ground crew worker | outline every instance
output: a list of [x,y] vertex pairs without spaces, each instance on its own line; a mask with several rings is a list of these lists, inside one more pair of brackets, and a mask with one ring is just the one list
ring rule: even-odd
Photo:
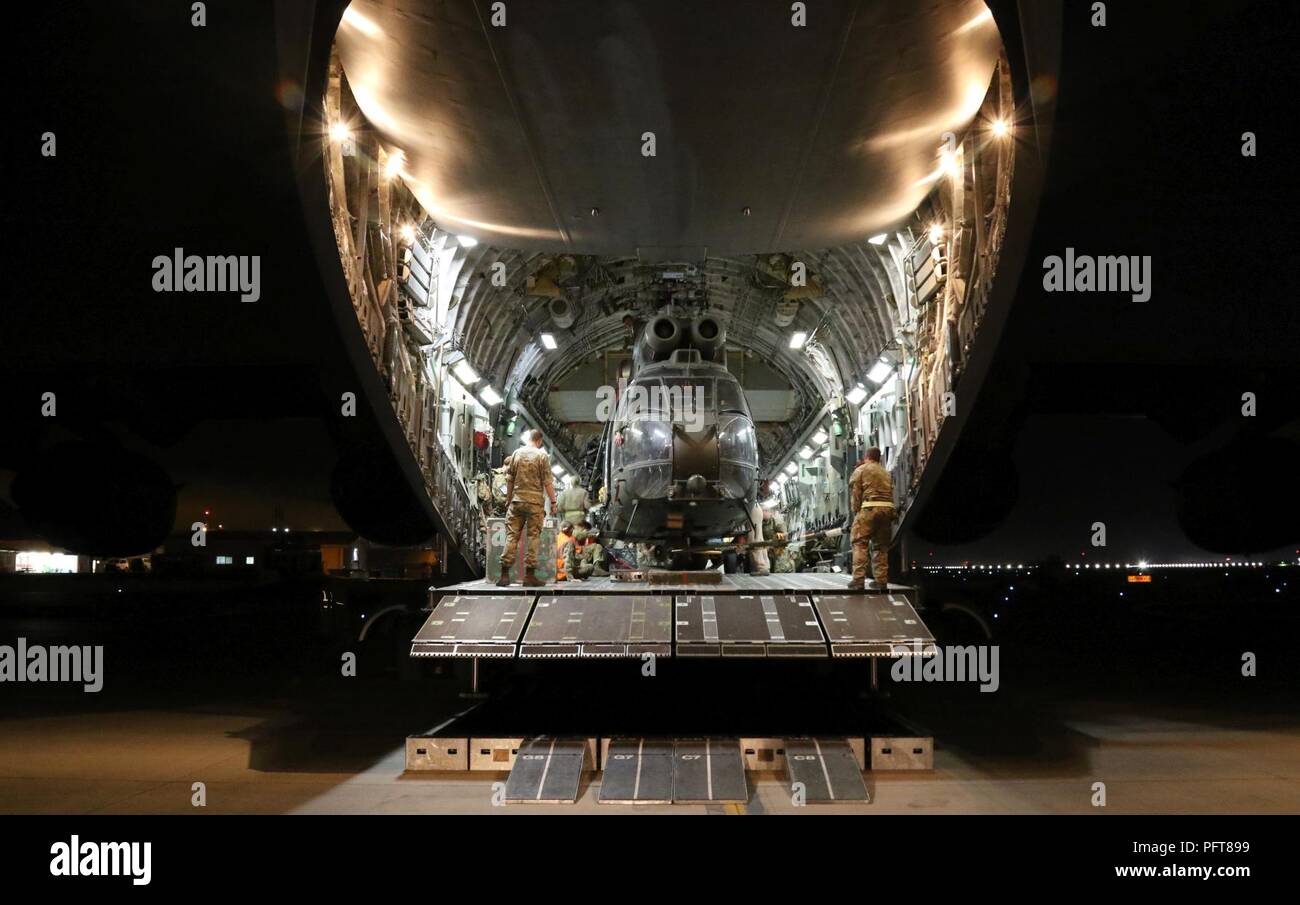
[[875,586],[884,589],[888,583],[888,554],[895,516],[892,480],[888,472],[881,464],[881,450],[875,446],[866,451],[864,459],[850,476],[851,500],[850,512],[853,576],[848,586],[848,590],[863,590],[867,573],[868,553],[870,549]]
[[598,533],[591,530],[587,521],[581,521],[575,526],[573,534],[574,542],[569,548],[569,557],[566,561],[565,568],[570,577],[577,580],[586,580],[594,575],[606,576],[604,549],[598,539]]
[[[750,517],[753,524],[753,528],[750,538],[750,542],[761,543],[766,539],[764,532],[764,512],[760,499],[767,495],[767,483],[760,485],[758,496],[750,512]],[[751,547],[749,551],[750,573],[757,576],[769,575],[771,570],[768,551],[767,547]]]
[[503,587],[512,584],[512,572],[521,537],[526,531],[525,568],[524,585],[536,587],[545,585],[535,574],[538,562],[542,524],[546,514],[544,500],[548,497],[553,512],[558,506],[549,456],[542,450],[543,436],[541,430],[533,429],[524,434],[528,444],[515,451],[508,459],[506,500],[508,506],[506,543],[501,560],[501,577],[496,584]]
[[559,495],[559,506],[563,518],[576,525],[587,518],[590,501],[586,489],[580,486],[576,476],[569,476],[567,488]]
[[572,523],[566,520],[559,525],[559,531],[556,536],[556,546],[555,550],[556,560],[556,581],[563,581],[569,578],[572,570],[565,566],[570,563],[573,553],[574,536]]

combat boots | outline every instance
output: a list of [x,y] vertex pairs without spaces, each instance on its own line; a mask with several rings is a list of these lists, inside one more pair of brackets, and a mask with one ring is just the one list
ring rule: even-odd
[[508,587],[512,585],[511,570],[504,561],[501,565],[500,576],[496,583],[497,586],[502,587]]
[[855,578],[850,580],[850,581],[846,587],[847,590],[852,591],[860,591],[864,590],[864,580]]
[[526,567],[525,574],[522,584],[527,587],[544,587],[546,583],[537,577],[535,573],[536,567]]

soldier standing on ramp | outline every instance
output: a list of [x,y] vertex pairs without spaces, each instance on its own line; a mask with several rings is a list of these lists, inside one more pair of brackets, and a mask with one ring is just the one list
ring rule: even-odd
[[866,451],[864,461],[855,469],[850,478],[851,498],[850,510],[853,576],[847,587],[851,590],[863,590],[867,572],[868,550],[870,546],[875,584],[885,590],[888,585],[888,556],[895,515],[892,480],[887,470],[880,464],[881,450],[875,446]]
[[513,452],[507,469],[508,481],[506,496],[508,506],[506,542],[501,561],[501,577],[496,584],[503,587],[512,584],[511,571],[514,565],[521,536],[527,530],[524,586],[539,587],[545,584],[534,574],[539,560],[540,536],[545,515],[544,496],[549,499],[552,511],[557,509],[557,501],[549,456],[542,450],[543,436],[541,430],[533,429],[526,433],[528,444]]

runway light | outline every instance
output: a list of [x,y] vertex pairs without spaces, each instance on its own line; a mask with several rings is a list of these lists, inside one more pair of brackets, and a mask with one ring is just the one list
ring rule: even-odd
[[800,331],[792,334],[792,335],[789,341],[789,347],[796,350],[801,349],[807,341],[807,332]]
[[820,429],[813,437],[813,443],[820,445],[825,443],[829,437],[827,433],[824,429]]
[[477,239],[467,235],[459,235],[456,237],[459,245],[464,248],[473,248],[479,244]]
[[850,404],[859,405],[865,400],[868,394],[866,389],[859,383],[846,394],[846,399]]
[[481,378],[478,374],[467,361],[463,359],[454,366],[453,371],[458,380],[463,384],[467,385],[471,385],[477,382]]
[[408,223],[402,225],[399,230],[400,237],[403,242],[409,244],[415,241],[416,235],[416,231],[413,225]]
[[888,239],[888,234],[879,234],[869,238],[868,241],[871,245],[878,246],[883,245]]
[[999,118],[994,120],[991,125],[991,130],[993,135],[998,138],[1003,138],[1010,134],[1010,126],[1003,120]]
[[480,396],[483,402],[488,406],[496,406],[502,402],[502,398],[491,385],[485,385],[481,391]]
[[792,461],[785,466],[784,470],[786,474],[793,476],[798,473],[799,467],[797,463]]
[[893,372],[893,365],[887,360],[882,358],[872,367],[866,376],[868,380],[878,385],[882,384],[892,376]]
[[809,459],[814,455],[814,451],[811,447],[806,445],[800,450],[799,454],[801,458],[805,459]]
[[944,236],[944,228],[942,224],[935,223],[929,229],[928,235],[931,242],[932,243],[936,244],[942,240]]
[[337,143],[341,143],[350,140],[353,136],[351,131],[346,124],[339,122],[335,122],[329,126],[329,136],[331,140]]
[[544,348],[548,350],[553,350],[557,349],[558,345],[553,334],[546,332],[540,334],[540,340]]

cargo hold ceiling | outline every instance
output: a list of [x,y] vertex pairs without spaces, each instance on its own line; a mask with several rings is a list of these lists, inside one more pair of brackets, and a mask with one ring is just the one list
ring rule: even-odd
[[[682,0],[575,0],[552,4],[505,3],[505,25],[493,25],[491,4],[469,0],[354,0],[337,33],[338,56],[362,111],[384,141],[405,153],[405,181],[441,227],[502,248],[625,256],[641,249],[673,260],[737,254],[838,246],[899,225],[931,191],[940,135],[964,129],[985,96],[1001,47],[998,31],[982,0],[923,4],[908,0],[847,0],[809,4],[806,26],[793,25],[790,5]],[[648,133],[654,133],[654,156],[645,156]]]

